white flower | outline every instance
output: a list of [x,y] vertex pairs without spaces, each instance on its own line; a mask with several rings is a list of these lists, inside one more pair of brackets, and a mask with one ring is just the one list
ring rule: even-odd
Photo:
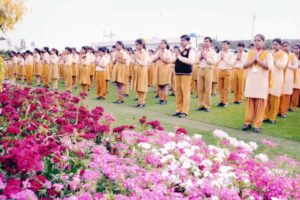
[[207,168],[210,168],[212,166],[212,162],[209,160],[203,160],[201,163],[201,165],[204,165],[206,169]]
[[267,162],[269,160],[267,156],[265,154],[261,153],[257,155],[256,154],[255,158],[261,160],[263,162]]
[[194,152],[199,150],[200,148],[197,146],[193,145],[193,147],[192,145],[190,149],[194,151]]
[[194,133],[193,138],[197,140],[200,139],[198,140],[202,139],[202,135],[199,134],[195,134]]
[[194,151],[191,149],[186,148],[185,150],[184,148],[184,154],[188,157],[192,156],[193,154],[194,156]]
[[249,147],[252,147],[253,150],[256,150],[258,147],[257,143],[253,142],[252,142],[247,143],[251,146]]
[[177,147],[181,149],[192,146],[187,142],[185,141],[181,141],[177,143]]
[[175,135],[174,133],[170,132],[167,134],[172,137],[176,136]]
[[218,196],[213,196],[212,195],[211,200],[219,200]]
[[179,176],[172,174],[169,176],[169,180],[173,182],[174,183],[179,183],[180,181],[180,180]]
[[163,178],[164,177],[168,177],[170,175],[168,171],[167,170],[163,170],[162,173]]
[[225,174],[231,171],[232,171],[233,168],[228,166],[220,166],[219,168],[219,172]]
[[176,145],[176,143],[174,142],[169,142],[165,144],[164,143],[164,148],[169,151],[175,149]]
[[214,136],[221,139],[226,138],[230,137],[229,136],[226,132],[224,132],[221,130],[215,130],[213,133]]
[[214,161],[221,162],[225,159],[225,154],[222,152],[218,152],[215,156]]
[[190,161],[186,161],[182,163],[182,168],[187,169],[191,167],[191,162]]
[[165,155],[169,153],[168,152],[165,148],[160,148],[160,150],[161,154]]
[[138,146],[144,149],[149,150],[151,147],[152,146],[148,143],[146,143],[142,142],[138,144]]
[[197,185],[200,186],[203,184],[203,180],[202,179],[198,179],[196,182]]
[[173,171],[174,170],[177,168],[178,168],[179,164],[179,162],[175,160],[175,161],[172,162],[168,165],[167,166],[168,169]]
[[169,160],[174,161],[172,160],[176,160],[175,159],[174,155],[170,154],[168,155],[167,155],[161,158],[160,161],[163,163]]
[[192,181],[190,179],[186,180],[183,184],[180,185],[186,188],[187,189],[188,189],[194,185]]

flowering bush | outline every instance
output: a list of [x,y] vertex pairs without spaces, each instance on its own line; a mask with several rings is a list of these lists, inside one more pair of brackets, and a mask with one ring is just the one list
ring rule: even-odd
[[[159,121],[147,121],[146,117],[140,118],[141,132],[136,131],[136,126],[127,125],[112,127],[115,118],[109,114],[105,114],[101,106],[90,110],[83,104],[84,95],[80,98],[72,96],[68,93],[51,92],[46,89],[34,89],[26,88],[22,89],[6,84],[4,91],[0,95],[0,160],[1,164],[0,173],[0,199],[68,199],[72,200],[101,199],[227,199],[300,199],[300,188],[299,163],[289,158],[282,156],[273,161],[264,153],[256,154],[257,144],[253,142],[246,143],[230,137],[227,133],[217,130],[212,134],[220,141],[218,146],[208,145],[202,140],[201,135],[196,134],[191,137],[184,128],[179,128],[173,133],[169,133],[163,129]],[[269,148],[276,146],[272,141],[266,140],[262,142]]]

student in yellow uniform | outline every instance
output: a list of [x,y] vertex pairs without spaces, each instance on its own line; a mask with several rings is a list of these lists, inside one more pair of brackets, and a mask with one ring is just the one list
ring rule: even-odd
[[58,90],[59,71],[59,66],[58,68],[59,60],[59,53],[57,49],[53,48],[52,47],[50,54],[51,52],[50,59],[51,76],[51,77],[53,84],[53,88],[54,90]]
[[108,53],[107,52],[107,48],[105,47],[101,47],[98,50],[97,54],[96,52],[96,61],[95,59],[96,65],[96,85],[97,99],[98,99],[102,100],[106,98],[107,90],[107,82],[106,84],[107,78],[107,69],[109,66],[110,61],[110,57]]
[[34,65],[33,55],[31,51],[27,50],[25,53],[25,58],[24,65],[26,72],[26,77],[27,83],[28,85],[32,85],[33,81],[33,63]]
[[7,75],[7,80],[8,80],[12,81],[13,79],[13,64],[11,59],[11,55],[9,52],[10,59],[7,60],[6,63],[7,68],[4,70],[8,70],[5,72]]
[[90,83],[91,81],[90,87],[94,87],[95,75],[96,72],[95,67],[95,54],[94,54],[95,52],[93,48],[92,47],[88,47],[88,52],[90,59],[91,59],[89,68],[90,72]]
[[217,67],[218,71],[218,75],[219,95],[219,102],[218,107],[227,107],[228,105],[228,101],[230,90],[231,78],[232,74],[232,70],[234,62],[234,56],[233,52],[230,51],[230,42],[226,40],[222,42],[222,50],[218,55],[218,62]]
[[19,70],[18,75],[18,76],[21,81],[22,84],[24,84],[26,75],[25,60],[25,55],[24,53],[20,53],[18,56],[18,69],[19,67],[18,72]]
[[245,96],[247,98],[245,118],[244,125],[242,129],[244,132],[252,128],[252,124],[254,127],[254,132],[258,133],[262,132],[260,128],[263,121],[265,108],[267,103],[268,92],[269,84],[270,86],[269,72],[273,67],[273,58],[271,53],[264,49],[265,43],[265,36],[259,34],[254,37],[254,49],[249,52],[247,62],[244,67],[246,70]]
[[72,55],[73,59],[72,68],[72,84],[75,89],[77,89],[78,85],[78,76],[79,70],[78,72],[79,59],[79,55],[77,53],[76,48],[72,48]]
[[17,78],[18,64],[18,57],[16,52],[13,51],[11,52],[12,56],[13,70],[13,77],[12,81],[13,83],[16,82]]
[[[64,52],[61,52],[59,55],[58,68],[59,66],[59,76],[62,82],[64,83],[64,69],[65,57]],[[79,77],[78,78],[79,80]]]
[[67,91],[72,92],[72,66],[73,62],[72,49],[70,47],[66,47],[65,50],[65,55],[66,55],[64,67],[64,72],[65,86]]
[[34,65],[33,69],[34,73],[33,71],[35,77],[36,83],[38,87],[41,86],[41,81],[42,69],[41,52],[38,48],[35,48],[34,51],[33,55]]
[[295,71],[296,75],[295,76],[296,79],[294,83],[293,92],[291,100],[291,105],[290,107],[292,111],[296,111],[299,104],[300,92],[300,44],[296,44],[294,47],[294,52],[296,56],[298,59],[298,67]]
[[233,67],[232,87],[234,94],[234,104],[238,104],[242,103],[244,94],[245,76],[245,71],[243,67],[247,61],[247,54],[244,50],[245,44],[240,42],[240,43],[237,44],[237,51],[235,55],[235,61]]
[[154,63],[152,62],[152,58],[154,55],[154,51],[152,50],[148,50],[149,58],[150,59],[148,69],[148,87],[149,87],[153,86],[154,82]]
[[276,118],[279,110],[280,102],[280,98],[282,91],[284,80],[284,71],[287,65],[288,59],[288,55],[284,52],[281,50],[282,46],[282,42],[280,38],[275,38],[272,42],[272,49],[273,49],[272,53],[274,61],[274,66],[271,72],[272,78],[272,85],[269,89],[267,104],[265,111],[264,122],[270,122],[271,124],[275,124]]
[[191,93],[195,95],[195,98],[198,98],[198,93],[197,80],[197,76],[199,68],[200,59],[201,55],[199,54],[201,54],[201,50],[203,47],[203,43],[200,43],[198,46],[198,51],[196,53],[195,61],[192,67],[192,78],[191,89]]
[[189,113],[190,103],[190,99],[191,93],[190,95],[191,81],[192,65],[193,65],[195,57],[195,52],[190,46],[190,37],[187,35],[183,35],[180,37],[181,43],[181,48],[176,50],[175,51],[175,56],[173,59],[174,63],[175,61],[176,84],[176,113],[172,115],[182,118],[186,117]]
[[[214,96],[212,97],[216,96],[217,91],[218,79],[218,72],[217,65],[216,63],[213,67],[212,79],[212,83],[211,96]],[[213,47],[217,54],[220,52],[219,48],[215,46]]]
[[111,67],[110,69],[111,63],[111,59],[110,52],[108,48],[106,48],[106,52],[104,53],[108,56],[106,57],[109,57],[109,60],[105,71],[106,75],[105,74],[106,80],[105,82],[106,86],[106,94],[108,94],[109,82],[111,79],[111,71],[110,73]]
[[51,81],[50,80],[50,54],[49,49],[48,47],[44,47],[43,49],[42,60],[42,80],[44,87],[47,87],[48,88]]
[[88,91],[89,86],[91,85],[91,75],[90,70],[92,59],[92,54],[88,52],[89,47],[82,47],[80,53],[80,73],[79,77],[80,77],[79,83],[82,87],[82,92],[83,92],[87,93]]
[[133,90],[136,91],[138,98],[138,104],[135,106],[140,108],[145,107],[145,103],[146,97],[148,90],[148,71],[149,59],[149,55],[146,50],[145,42],[141,39],[137,39],[135,42],[136,50],[134,54],[136,69],[136,78],[134,83],[133,84]]
[[206,37],[205,36],[203,45],[199,51],[197,59],[199,59],[197,78],[198,97],[199,107],[196,111],[202,111],[210,112],[211,104],[212,83],[213,79],[213,71],[215,67],[217,59],[217,55],[215,51],[212,47],[212,40],[210,37]]
[[128,97],[129,95],[130,84],[129,80],[130,72],[129,66],[130,67],[129,49],[128,48],[124,48],[125,54],[127,58],[126,59],[126,74],[127,80],[124,85],[124,91],[123,95],[124,97]]
[[161,40],[160,44],[159,49],[154,56],[152,62],[157,62],[157,79],[156,83],[159,87],[159,98],[160,96],[159,104],[163,105],[167,104],[168,86],[170,83],[171,65],[170,65],[172,57],[172,54],[169,48],[168,42],[165,40]]
[[127,68],[128,56],[127,56],[125,51],[124,50],[124,46],[123,42],[119,41],[117,41],[115,47],[116,45],[116,50],[114,56],[114,64],[112,74],[112,82],[116,84],[118,92],[118,96],[117,101],[113,102],[116,104],[120,104],[124,103],[124,92],[125,92],[124,88],[124,84],[128,82]]
[[282,96],[281,94],[279,113],[282,118],[286,118],[286,115],[289,109],[291,101],[291,95],[292,97],[294,83],[296,83],[297,75],[297,73],[295,73],[295,69],[296,71],[298,67],[298,60],[297,56],[293,53],[290,52],[290,46],[289,42],[285,41],[282,44],[283,47],[283,51],[288,54],[288,61],[284,74],[284,82],[282,90]]
[[[176,80],[175,67],[175,63],[171,63],[171,72],[170,81],[171,85],[170,83],[170,88],[171,94],[168,96],[175,96],[176,90]],[[176,57],[175,54],[175,53],[179,48],[179,46],[175,45],[174,47],[173,45],[172,52],[172,57]]]

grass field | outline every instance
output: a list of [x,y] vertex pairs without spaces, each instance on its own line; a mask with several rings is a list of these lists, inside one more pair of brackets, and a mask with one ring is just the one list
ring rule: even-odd
[[[243,124],[245,108],[245,104],[236,105],[231,103],[227,108],[220,108],[216,106],[218,102],[218,96],[213,97],[213,105],[210,113],[196,111],[197,105],[198,107],[197,99],[193,98],[191,100],[191,107],[189,116],[185,120],[170,116],[175,112],[175,97],[168,97],[168,105],[157,105],[158,99],[153,98],[155,97],[154,88],[150,88],[147,97],[145,108],[135,108],[134,106],[137,102],[133,99],[136,97],[134,92],[131,90],[129,97],[125,98],[125,103],[120,105],[113,104],[112,102],[116,100],[116,89],[111,83],[109,86],[109,93],[107,96],[106,100],[96,100],[96,95],[95,88],[92,88],[85,102],[90,108],[97,106],[101,106],[105,108],[106,113],[113,113],[117,119],[115,126],[129,124],[137,125],[139,117],[146,116],[150,120],[158,119],[168,131],[174,131],[176,127],[184,127],[192,134],[198,133],[202,135],[205,141],[209,144],[215,144],[215,139],[212,135],[213,130],[220,129],[241,140],[250,141],[261,143],[262,139],[266,138],[275,142],[279,145],[270,152],[271,156],[282,154],[284,154],[294,158],[300,161],[300,109],[296,112],[289,112],[286,119],[278,118],[276,125],[267,124],[263,124],[262,129],[262,134],[255,134],[251,132],[242,132],[241,127]],[[80,93],[80,87],[76,90],[73,90],[73,94],[76,95]],[[62,84],[60,84],[60,91],[64,88]],[[259,152],[264,151],[264,148],[260,148]]]

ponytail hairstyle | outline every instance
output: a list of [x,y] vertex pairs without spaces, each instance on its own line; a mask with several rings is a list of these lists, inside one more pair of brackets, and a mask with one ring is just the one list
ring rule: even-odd
[[70,53],[68,54],[72,53],[72,48],[68,47],[65,47],[65,51],[66,50]]
[[43,50],[47,52],[49,54],[50,54],[49,47],[44,47]]
[[53,48],[50,50],[54,51],[57,56],[59,55],[59,53],[57,49]]
[[[124,48],[124,43],[121,41],[117,41],[116,44],[120,45],[122,48],[123,50]],[[114,48],[115,48],[115,46],[111,47]]]
[[166,49],[170,49],[170,47],[167,41],[168,40],[162,39],[161,41],[166,45]]
[[143,49],[146,49],[146,45],[144,40],[142,39],[138,39],[134,42],[137,44],[141,45]]
[[35,48],[34,51],[35,52],[39,54],[40,55],[41,54],[41,50],[40,50],[37,48]]

